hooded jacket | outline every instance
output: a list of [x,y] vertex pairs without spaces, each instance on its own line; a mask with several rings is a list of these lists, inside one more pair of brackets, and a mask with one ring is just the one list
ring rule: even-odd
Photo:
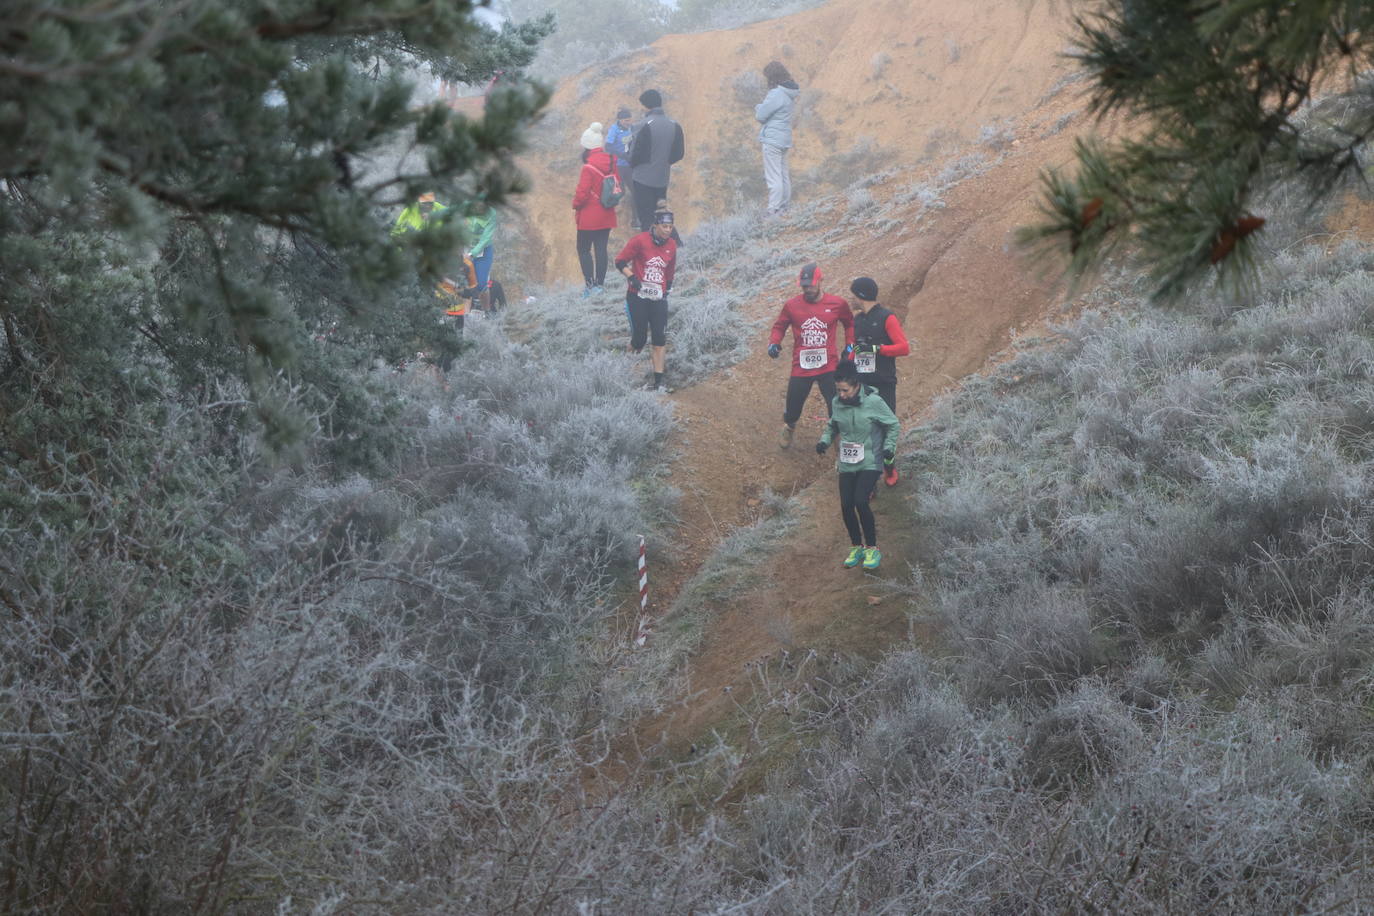
[[601,202],[601,192],[604,178],[611,174],[619,175],[613,156],[605,150],[592,150],[582,167],[578,184],[572,200],[577,228],[583,231],[609,229],[617,227],[617,217],[614,209],[604,207]]
[[762,125],[759,135],[760,142],[781,149],[788,149],[792,147],[792,122],[796,99],[800,95],[799,85],[790,79],[770,89],[763,101],[757,105],[755,110],[756,118]]
[[855,463],[843,460],[848,456],[846,450],[840,448],[837,460],[837,471],[842,473],[880,470],[882,466],[881,452],[885,449],[895,449],[899,427],[898,419],[875,389],[860,384],[859,405],[846,405],[837,394],[832,400],[832,416],[819,440],[828,446],[834,442],[858,444],[863,447],[863,458]]

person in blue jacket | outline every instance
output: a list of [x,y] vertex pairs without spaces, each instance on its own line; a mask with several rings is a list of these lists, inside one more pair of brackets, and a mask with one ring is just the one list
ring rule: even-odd
[[759,138],[762,148],[765,181],[769,190],[768,213],[775,216],[787,207],[791,198],[791,184],[787,155],[792,145],[792,126],[795,104],[800,92],[799,87],[783,64],[777,60],[767,63],[762,72],[769,85],[768,93],[755,109],[756,120],[761,123]]
[[626,213],[631,214],[625,222],[634,223],[636,213],[632,189],[633,179],[632,168],[629,161],[630,145],[633,135],[633,117],[629,108],[621,107],[617,111],[615,120],[605,134],[605,150],[614,156],[618,172],[621,178],[623,191],[622,204],[626,206]]

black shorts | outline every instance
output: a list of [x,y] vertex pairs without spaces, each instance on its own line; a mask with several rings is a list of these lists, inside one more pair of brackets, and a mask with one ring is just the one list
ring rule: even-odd
[[629,316],[631,328],[630,348],[635,351],[642,349],[647,339],[651,339],[653,346],[660,347],[666,344],[666,325],[668,314],[668,304],[666,298],[658,300],[645,300],[632,293],[627,293],[627,312]]

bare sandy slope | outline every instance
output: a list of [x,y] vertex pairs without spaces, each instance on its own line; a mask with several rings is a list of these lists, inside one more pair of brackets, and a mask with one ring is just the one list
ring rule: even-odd
[[[667,112],[682,123],[687,140],[687,158],[674,168],[670,197],[680,223],[688,230],[702,218],[719,215],[720,204],[712,202],[712,176],[721,170],[761,170],[753,107],[762,98],[760,70],[769,59],[782,59],[802,87],[792,158],[794,177],[859,144],[871,143],[890,165],[912,167],[947,156],[976,141],[983,129],[1025,117],[1065,84],[1067,69],[1061,53],[1068,45],[1064,4],[1041,0],[838,0],[824,7],[734,31],[665,37],[650,48],[584,71],[558,88],[541,131],[540,151],[525,160],[535,188],[527,201],[528,212],[548,250],[543,280],[577,280],[570,201],[580,167],[578,139],[592,120],[609,125],[619,105],[641,113],[637,98],[646,87],[662,90]],[[804,200],[808,189],[803,178],[794,190]]]
[[[643,88],[661,88],[688,137],[688,158],[673,171],[672,201],[684,229],[713,214],[708,189],[713,168],[759,168],[752,96],[735,90],[741,75],[779,57],[807,90],[792,164],[796,176],[865,140],[880,150],[882,167],[899,169],[871,191],[880,203],[972,152],[982,155],[985,169],[943,192],[941,209],[887,208],[896,225],[857,228],[842,241],[843,252],[823,262],[831,291],[846,292],[850,277],[872,275],[916,344],[912,357],[899,361],[899,413],[909,425],[943,391],[1002,351],[1017,329],[1032,328],[1061,307],[1062,293],[1013,246],[1014,230],[1034,218],[1041,169],[1069,161],[1074,136],[1091,125],[1075,115],[1083,106],[1061,53],[1069,42],[1065,5],[1035,0],[840,0],[820,9],[740,30],[665,38],[649,49],[584,73],[558,89],[549,121],[566,136],[527,159],[535,189],[525,204],[545,256],[545,280],[577,281],[570,199],[578,168],[578,138],[588,121],[609,121],[617,105],[630,105]],[[833,494],[833,458],[820,458],[810,449],[825,412],[818,395],[808,404],[792,451],[776,446],[788,362],[768,360],[762,333],[748,358],[725,375],[673,394],[681,420],[673,479],[685,494],[673,565],[655,567],[654,605],[659,614],[728,528],[753,519],[763,487],[799,496],[807,510],[795,534],[753,591],[716,612],[691,669],[692,700],[643,728],[640,745],[665,737],[679,748],[727,714],[734,701],[723,688],[743,683],[750,664],[783,650],[874,652],[907,634],[906,618],[895,598],[872,604],[885,579],[906,578],[910,509],[896,511],[910,484],[880,499],[880,539],[889,551],[882,578],[839,568],[846,540]],[[821,244],[820,236],[846,216],[846,197],[838,194],[821,228],[794,234],[795,257],[758,281],[759,294],[742,307],[748,318],[769,321],[793,292],[795,272]],[[801,202],[835,190],[802,179],[793,191]]]

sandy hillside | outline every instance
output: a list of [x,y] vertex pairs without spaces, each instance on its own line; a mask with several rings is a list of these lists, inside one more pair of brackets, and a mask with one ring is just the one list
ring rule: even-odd
[[[796,198],[806,200],[811,169],[842,185],[850,182],[825,170],[838,154],[867,146],[877,153],[865,158],[865,168],[916,167],[958,155],[980,138],[1045,107],[1048,95],[1063,115],[1082,104],[1064,89],[1068,69],[1061,55],[1068,44],[1065,4],[1044,0],[836,0],[824,7],[738,30],[665,37],[650,48],[587,70],[559,86],[526,167],[535,186],[525,205],[547,249],[543,281],[577,280],[570,201],[578,172],[579,136],[590,121],[609,123],[619,105],[640,113],[637,97],[646,88],[660,88],[668,113],[682,123],[687,139],[687,158],[675,167],[670,195],[681,226],[688,231],[702,218],[719,215],[724,203],[713,198],[714,176],[725,170],[762,176],[753,109],[766,88],[758,72],[769,59],[783,60],[802,87],[792,162]],[[1061,159],[1059,143],[1044,159]]]

